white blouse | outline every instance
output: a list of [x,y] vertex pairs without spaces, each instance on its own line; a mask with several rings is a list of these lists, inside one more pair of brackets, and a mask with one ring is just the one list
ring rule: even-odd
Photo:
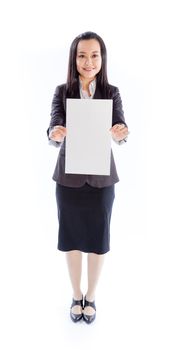
[[92,99],[94,96],[96,88],[96,79],[94,79],[94,80],[90,82],[89,87],[90,96],[89,96],[88,92],[82,89],[82,83],[80,79],[79,78],[80,93],[80,97],[83,98],[88,99]]

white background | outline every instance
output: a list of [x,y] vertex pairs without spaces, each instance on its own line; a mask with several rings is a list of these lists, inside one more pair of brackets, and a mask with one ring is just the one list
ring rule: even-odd
[[[185,349],[184,330],[185,326],[184,249],[184,197],[185,193],[184,182],[184,83],[185,73],[183,1],[144,1],[128,0],[108,2],[98,1],[18,1],[1,2],[0,20],[1,44],[1,135],[0,140],[1,160],[1,197],[0,259],[1,275],[1,307],[0,312],[2,349],[90,349],[111,347],[128,350],[144,349]],[[108,52],[108,70],[110,83],[119,87],[130,132],[128,144],[120,147],[113,145],[117,167],[121,181],[116,187],[116,199],[113,211],[111,231],[111,251],[107,256],[97,293],[97,321],[89,327],[84,324],[73,324],[69,318],[69,309],[72,295],[64,255],[57,251],[57,216],[55,198],[55,184],[51,179],[58,151],[47,144],[46,132],[49,122],[51,101],[56,86],[66,81],[66,76],[69,46],[75,36],[87,30],[96,31],[105,41]],[[86,256],[84,256],[83,286],[86,287]]]

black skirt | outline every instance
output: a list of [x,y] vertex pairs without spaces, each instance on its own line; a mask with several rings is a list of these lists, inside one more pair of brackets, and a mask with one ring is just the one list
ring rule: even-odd
[[89,253],[92,252],[98,254],[104,254],[110,250],[110,224],[113,201],[114,201],[114,185],[101,188],[96,188],[86,184],[82,187],[78,188],[66,187],[56,183],[56,194],[58,213],[59,226],[58,241],[58,249],[62,251],[78,250]]

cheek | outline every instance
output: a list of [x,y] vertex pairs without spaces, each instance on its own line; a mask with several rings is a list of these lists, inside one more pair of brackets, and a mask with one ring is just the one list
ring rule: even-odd
[[80,64],[78,60],[76,60],[76,67],[79,72],[80,66]]
[[102,64],[102,60],[101,60],[97,62],[97,66],[100,71]]

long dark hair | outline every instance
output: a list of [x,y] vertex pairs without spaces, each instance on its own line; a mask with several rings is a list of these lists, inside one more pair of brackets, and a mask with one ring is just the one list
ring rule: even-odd
[[67,80],[67,95],[71,97],[75,95],[75,93],[78,88],[78,78],[79,74],[76,67],[76,61],[77,49],[78,43],[82,40],[86,40],[95,39],[99,42],[100,46],[102,60],[102,64],[101,68],[99,72],[96,76],[97,81],[97,85],[101,88],[103,92],[107,92],[106,91],[108,85],[107,70],[107,52],[105,44],[102,38],[97,34],[93,32],[89,31],[81,34],[76,37],[73,41],[70,48],[69,57],[68,69]]

